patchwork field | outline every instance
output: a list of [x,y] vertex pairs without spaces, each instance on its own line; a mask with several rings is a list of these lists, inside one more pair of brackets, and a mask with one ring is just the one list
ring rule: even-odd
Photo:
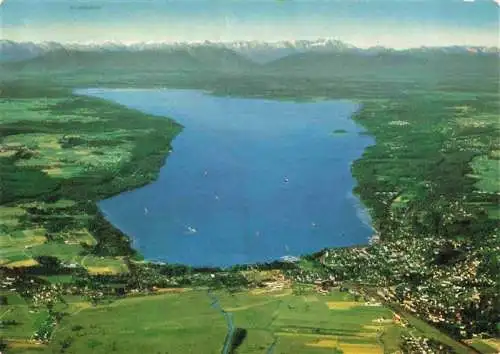
[[[76,204],[74,201],[61,199],[54,203],[34,202],[19,204],[14,207],[0,206],[0,213],[2,217],[0,224],[0,263],[9,267],[21,267],[36,264],[35,257],[48,255],[57,257],[63,262],[69,264],[73,263],[88,266],[109,266],[116,269],[118,264],[124,265],[122,261],[110,259],[105,263],[98,257],[92,255],[82,256],[84,250],[82,244],[89,246],[95,245],[96,241],[87,228],[67,227],[60,230],[49,230],[45,227],[53,220],[60,219],[67,219],[85,221],[89,216],[82,214],[71,215],[70,209]],[[85,264],[81,263],[85,259]],[[35,222],[31,221],[36,218]]]
[[[87,173],[89,169],[98,169],[105,168],[111,170],[118,167],[129,160],[133,145],[126,141],[127,135],[122,132],[118,131],[113,133],[89,134],[74,134],[70,135],[60,134],[26,134],[9,136],[3,140],[0,150],[17,154],[25,154],[25,158],[16,161],[16,166],[38,168],[50,176],[65,178],[70,178]],[[114,147],[116,141],[123,141],[123,143],[118,143]]]
[[[9,341],[15,340],[12,353],[51,352],[59,350],[65,345],[64,353],[107,353],[118,352],[139,353],[154,353],[160,348],[162,353],[220,353],[227,331],[227,324],[221,312],[212,306],[212,300],[205,290],[188,290],[179,292],[163,292],[156,295],[124,298],[106,305],[93,306],[77,297],[67,298],[66,315],[54,331],[49,346],[39,345],[35,349],[27,334],[33,333],[45,314],[32,311],[21,298],[9,299],[9,305],[3,310],[5,319],[17,318],[22,323],[14,328],[8,328],[4,335]],[[287,290],[277,292],[256,294],[248,292],[229,293],[225,291],[217,291],[213,293],[224,310],[232,314],[234,327],[244,329],[246,334],[241,344],[237,349],[238,353],[265,353],[272,347],[275,353],[331,353],[335,348],[345,353],[384,353],[384,348],[397,348],[397,337],[385,335],[401,327],[392,322],[392,312],[383,306],[366,306],[364,301],[356,302],[350,294],[335,291],[326,296],[313,292],[303,295],[294,295]]]
[[286,291],[255,295],[244,292],[232,294],[226,293],[218,294],[222,307],[233,314],[235,327],[247,329],[247,335],[242,344],[238,349],[238,353],[265,353],[268,348],[273,346],[273,353],[331,353],[335,349],[339,349],[346,353],[361,353],[360,349],[367,350],[362,352],[383,353],[385,345],[393,345],[389,343],[383,343],[380,338],[385,331],[396,326],[392,321],[392,312],[384,307],[376,307],[366,306],[364,301],[356,302],[351,294],[335,291],[327,295],[322,295],[313,291],[309,291],[302,295],[294,295]]
[[10,85],[0,88],[0,234],[0,264],[12,268],[36,265],[37,256],[56,256],[63,264],[84,266],[92,273],[114,273],[127,271],[121,256],[135,254],[125,236],[105,222],[95,204],[99,200],[150,181],[168,153],[170,140],[176,135],[180,127],[168,119],[154,117],[99,100],[76,96],[65,90],[50,90],[40,87]]

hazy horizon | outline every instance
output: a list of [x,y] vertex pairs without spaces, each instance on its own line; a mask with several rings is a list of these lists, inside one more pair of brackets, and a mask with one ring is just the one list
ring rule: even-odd
[[0,39],[27,42],[91,43],[120,42],[126,44],[141,42],[217,42],[254,41],[275,42],[285,40],[315,40],[321,38],[336,39],[360,47],[384,46],[399,49],[426,46],[449,46],[454,45],[499,46],[499,6],[492,0],[465,1],[461,0],[366,0],[362,1],[314,0],[145,0],[128,1],[108,0],[5,0],[0,7]]

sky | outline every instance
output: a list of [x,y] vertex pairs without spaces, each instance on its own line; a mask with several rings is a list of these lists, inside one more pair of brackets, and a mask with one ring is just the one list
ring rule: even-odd
[[367,47],[379,45],[396,48],[453,45],[499,46],[499,24],[500,6],[493,0],[274,0],[4,0],[0,7],[0,38],[17,41],[76,43],[101,43],[109,41],[128,43],[144,42],[225,41],[249,40],[268,41],[327,38],[338,39],[360,47]]

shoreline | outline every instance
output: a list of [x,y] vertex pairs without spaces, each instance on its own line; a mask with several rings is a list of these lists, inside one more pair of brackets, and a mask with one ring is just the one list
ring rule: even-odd
[[[32,202],[36,202],[41,196],[44,201],[50,195],[51,199],[57,198],[72,199],[77,203],[77,207],[67,211],[76,217],[83,212],[88,214],[90,223],[87,227],[95,241],[93,245],[84,246],[82,256],[119,258],[125,257],[137,261],[155,263],[155,259],[147,260],[135,243],[135,239],[119,229],[108,220],[105,213],[99,206],[99,202],[142,187],[147,185],[158,179],[161,169],[168,161],[169,154],[172,150],[172,142],[182,130],[183,126],[173,119],[167,116],[150,114],[115,102],[81,93],[82,88],[71,89],[58,86],[40,87],[36,85],[24,83],[12,86],[14,91],[7,94],[14,100],[25,96],[18,96],[17,90],[22,89],[28,84],[28,88],[33,90],[27,97],[35,98],[44,95],[46,90],[54,93],[52,97],[59,99],[63,106],[79,102],[76,107],[70,106],[72,110],[80,105],[95,110],[95,116],[104,122],[110,119],[116,124],[125,124],[125,131],[132,135],[134,130],[129,130],[126,124],[150,126],[159,126],[158,134],[162,136],[154,146],[161,146],[142,158],[134,155],[131,160],[121,167],[121,172],[117,172],[113,178],[93,185],[83,182],[76,190],[72,187],[73,179],[61,180],[62,185],[57,188],[57,193],[53,196],[42,191]],[[297,253],[297,257],[303,258],[330,248],[352,248],[365,247],[371,244],[377,233],[370,223],[370,226],[375,232],[363,242],[348,246],[326,246],[303,253]],[[364,157],[364,152],[359,158],[351,162],[351,175],[356,183],[349,192],[363,208],[364,212],[372,219],[371,211],[365,205],[359,194],[355,190],[360,181],[352,174],[352,165]],[[355,119],[364,107],[358,100],[352,100],[358,108],[347,118],[351,120],[366,133],[366,128]],[[259,97],[240,95],[223,95],[227,97],[234,97],[254,99]],[[277,257],[260,263],[282,262],[282,257]],[[61,113],[52,106],[47,106],[56,117]],[[61,131],[65,131],[71,122],[61,122]],[[4,205],[16,206],[20,201],[15,199]],[[236,264],[227,267],[240,266],[248,266],[256,263],[251,262],[243,264]],[[89,198],[84,200],[78,191],[83,191]],[[66,258],[63,253],[52,254],[62,259]],[[122,123],[122,116],[127,117],[128,122]],[[6,258],[6,264],[13,263],[12,259]],[[46,243],[51,246],[55,243],[49,239]],[[265,99],[271,101],[281,101],[278,96],[276,99]],[[142,171],[139,177],[134,172],[138,170]],[[195,90],[207,93],[209,90]],[[209,93],[217,97],[221,95]],[[330,101],[338,101],[335,97]],[[302,99],[294,102],[301,103]],[[171,88],[163,87],[163,90]]]
[[[352,174],[352,165],[359,160],[363,159],[366,149],[376,144],[376,140],[359,121],[354,118],[364,109],[363,103],[357,100],[339,99],[322,97],[317,100],[313,98],[306,101],[311,103],[329,101],[352,101],[356,106],[355,111],[347,117],[361,130],[356,133],[369,135],[374,141],[365,147],[361,156],[355,159],[350,162],[350,174],[354,181],[354,186],[348,193],[350,199],[352,198],[355,202],[353,203],[358,218],[361,223],[367,226],[372,230],[372,234],[366,239],[366,243],[358,243],[347,246],[327,246],[320,249],[299,254],[297,258],[302,258],[311,256],[329,249],[354,249],[371,245],[375,240],[379,241],[379,232],[373,227],[371,210],[366,207],[360,196],[355,190],[359,183],[358,179]],[[116,230],[121,233],[130,241],[131,247],[135,254],[134,258],[143,262],[150,263],[178,264],[196,268],[200,268],[207,267],[221,269],[229,269],[235,267],[248,267],[254,265],[287,262],[283,260],[283,256],[275,259],[271,259],[264,261],[244,263],[240,263],[228,266],[215,266],[211,265],[199,266],[195,266],[185,263],[169,263],[163,260],[153,259],[147,259],[135,245],[137,241],[133,236],[126,233],[116,226],[106,218],[104,210],[99,207],[99,203],[104,200],[135,190],[150,184],[157,180],[161,170],[168,162],[169,153],[173,151],[172,142],[177,136],[176,134],[170,144],[170,149],[164,156],[162,162],[154,172],[154,178],[139,185],[112,194],[107,197],[96,202],[97,210],[109,224]],[[216,97],[241,98],[250,100],[255,99],[263,99],[267,101],[282,101],[294,103],[306,103],[302,100],[297,100],[290,98],[283,100],[279,98],[273,99],[266,97],[261,97],[238,95],[223,95],[217,94],[208,90],[204,90],[185,88],[180,89],[176,88],[163,87],[161,88],[104,88],[76,89],[72,92],[78,92],[77,95],[98,99],[125,107],[127,109],[137,110],[143,114],[149,114],[133,108],[130,108],[114,101],[97,97],[90,94],[83,93],[81,91],[90,90],[146,91],[169,90],[195,91],[208,95]],[[174,117],[166,117],[172,120],[178,125],[182,127],[182,124],[176,121]],[[159,118],[164,118],[167,116],[161,115],[153,115]]]

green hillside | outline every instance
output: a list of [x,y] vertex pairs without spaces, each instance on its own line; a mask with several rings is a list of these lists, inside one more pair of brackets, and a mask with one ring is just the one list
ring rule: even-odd
[[205,46],[198,46],[190,48],[150,49],[137,51],[101,50],[87,51],[64,49],[51,51],[41,56],[28,60],[2,64],[4,70],[23,72],[44,71],[65,72],[84,71],[108,73],[113,71],[117,73],[131,71],[135,72],[204,71],[213,70],[227,72],[252,69],[256,64],[228,49]]
[[498,67],[498,56],[494,54],[473,55],[468,53],[459,53],[455,54],[439,52],[403,52],[359,53],[313,53],[309,52],[291,55],[265,65],[268,70],[294,76],[302,76],[314,79],[327,77],[344,78],[353,78],[367,80],[375,79],[392,80],[402,82],[412,80],[421,84],[425,80],[440,80],[444,78],[455,79],[464,75],[472,75],[478,78],[495,72]]

